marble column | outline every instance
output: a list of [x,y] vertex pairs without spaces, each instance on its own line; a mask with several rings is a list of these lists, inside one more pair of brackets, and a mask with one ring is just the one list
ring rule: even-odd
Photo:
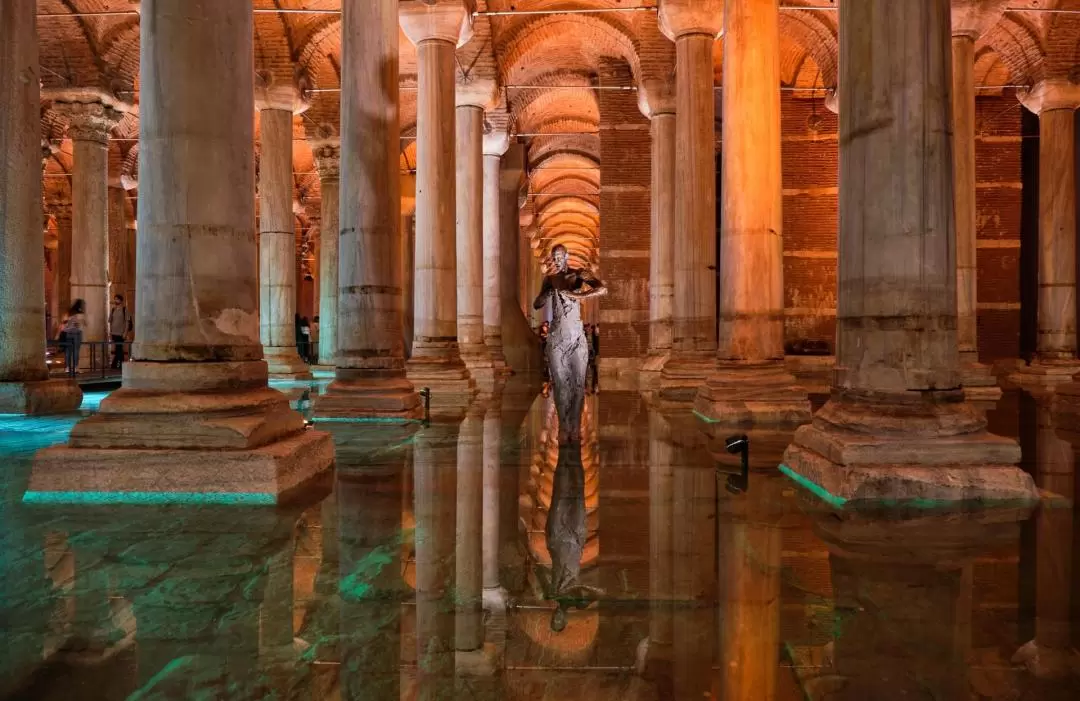
[[[109,305],[108,234],[109,230],[108,155],[109,132],[115,127],[122,115],[107,95],[90,95],[83,92],[62,98],[63,102],[54,102],[54,108],[68,119],[68,135],[73,145],[71,265],[70,283],[71,300],[84,299],[86,306],[86,323],[82,337],[83,343],[100,343],[107,339],[107,320]],[[80,358],[80,367],[88,368],[92,352],[84,346]],[[100,360],[100,348],[94,351]]]
[[502,249],[501,194],[502,173],[502,158],[509,148],[510,142],[508,130],[504,129],[490,129],[483,137],[483,185],[482,189],[483,223],[483,332],[484,342],[497,375],[505,376],[511,373],[503,349]]
[[302,415],[290,410],[286,396],[267,387],[268,374],[259,337],[257,253],[254,231],[253,84],[253,0],[143,0],[140,64],[143,84],[155,87],[143,93],[140,106],[140,166],[136,336],[131,359],[123,368],[123,387],[102,401],[99,412],[75,425],[68,444],[37,453],[26,501],[129,501],[189,499],[270,504],[331,466],[334,448],[329,434],[305,429]]
[[418,395],[405,376],[404,347],[402,341],[402,287],[399,268],[401,251],[399,95],[398,3],[393,0],[364,1],[349,0],[342,5],[341,179],[336,373],[334,381],[316,401],[315,410],[319,416],[371,416],[418,417],[423,411]]
[[130,313],[133,308],[132,301],[129,297],[129,287],[133,286],[134,270],[129,264],[131,259],[129,248],[129,224],[127,220],[128,192],[116,182],[110,184],[108,191],[108,273],[110,293],[108,297],[110,301],[117,295],[124,297],[125,305]]
[[672,346],[672,317],[674,290],[674,247],[676,219],[676,107],[675,86],[671,81],[646,80],[639,87],[639,106],[643,115],[650,119],[652,152],[651,165],[651,235],[650,244],[649,315],[650,323],[647,355],[641,366],[642,382],[653,387],[670,355]]
[[402,333],[406,360],[411,357],[414,331],[415,309],[414,299],[415,295],[415,221],[416,199],[416,179],[414,174],[402,174],[401,179],[401,259],[399,263],[403,294],[403,326]]
[[661,399],[668,402],[693,402],[699,388],[713,369],[717,347],[716,302],[715,124],[713,55],[715,40],[722,27],[724,0],[669,0],[660,6],[659,19],[661,30],[676,43],[676,142],[682,150],[675,164],[676,228],[679,232],[674,241],[674,291],[672,352],[661,376]]
[[1001,397],[1001,391],[989,367],[979,362],[977,323],[977,258],[976,137],[975,41],[1001,18],[1008,0],[978,0],[954,5],[952,13],[953,124],[954,150],[957,283],[957,340],[960,357],[961,382],[968,397],[974,400],[993,401]]
[[728,3],[724,16],[722,192],[722,229],[720,257],[720,307],[716,369],[699,391],[695,404],[696,412],[710,419],[730,425],[791,426],[809,422],[812,409],[806,392],[786,369],[784,358],[783,209],[781,158],[779,13],[778,0],[745,0]]
[[42,240],[42,161],[38,53],[36,26],[36,4],[31,0],[16,0],[0,6],[0,150],[5,156],[0,162],[0,336],[0,413],[36,414],[59,413],[77,410],[82,400],[81,390],[70,380],[50,381],[45,361],[45,288],[43,275],[26,272],[44,269],[44,251]]
[[271,377],[286,379],[310,379],[312,375],[306,362],[300,358],[297,347],[295,316],[297,312],[297,251],[293,197],[293,116],[304,112],[308,105],[299,87],[291,82],[275,82],[273,78],[260,75],[256,86],[255,105],[259,112],[261,152],[259,174],[259,242],[260,334],[264,355]]
[[460,413],[475,395],[475,384],[462,359],[459,347],[457,316],[457,264],[455,227],[456,217],[456,180],[455,49],[471,37],[471,16],[463,0],[427,4],[419,0],[408,0],[400,3],[400,23],[405,35],[416,45],[418,66],[417,129],[417,194],[415,252],[415,322],[412,355],[408,363],[408,376],[416,385],[430,388],[433,411]]
[[1014,441],[987,433],[985,419],[965,401],[960,380],[956,325],[956,278],[950,114],[951,65],[949,0],[868,0],[840,5],[841,60],[839,297],[837,358],[831,399],[809,425],[799,428],[784,455],[785,468],[842,500],[919,499],[1036,499],[1032,478],[1018,468],[1020,449]]
[[495,619],[505,623],[507,604],[507,592],[502,586],[500,577],[501,515],[500,486],[503,479],[501,457],[502,409],[501,397],[496,396],[487,406],[483,421],[482,529],[483,533],[482,548],[483,565],[482,570],[482,601],[484,611]]
[[312,146],[320,181],[321,203],[321,228],[319,254],[319,313],[320,321],[318,366],[328,370],[334,368],[337,343],[338,295],[339,285],[339,235],[340,139],[336,136],[327,136],[313,141]]
[[[539,344],[529,324],[529,319],[523,309],[521,292],[523,257],[528,254],[527,242],[523,241],[520,217],[523,200],[522,192],[526,162],[526,150],[524,145],[515,143],[509,147],[501,162],[501,187],[499,211],[501,234],[500,242],[501,268],[500,293],[501,298],[503,350],[510,368],[515,372],[539,372],[544,366]],[[530,293],[535,297],[535,290]]]

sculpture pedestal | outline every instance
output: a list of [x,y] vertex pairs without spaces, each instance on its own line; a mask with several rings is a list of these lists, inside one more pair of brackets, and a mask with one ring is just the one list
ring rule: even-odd
[[66,379],[32,382],[0,382],[0,414],[43,415],[69,413],[78,410],[82,403],[83,393],[75,381]]

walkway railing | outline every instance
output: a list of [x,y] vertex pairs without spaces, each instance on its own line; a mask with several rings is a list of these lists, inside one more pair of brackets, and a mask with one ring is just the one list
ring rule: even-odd
[[[77,351],[69,341],[49,341],[46,350],[46,360],[51,375],[75,377],[80,380],[119,379],[122,373],[120,362],[115,363],[117,350],[121,352],[119,360],[126,360],[130,355],[132,342],[115,343],[111,341],[84,341],[79,344]],[[69,367],[69,360],[77,352],[78,358],[77,368]]]

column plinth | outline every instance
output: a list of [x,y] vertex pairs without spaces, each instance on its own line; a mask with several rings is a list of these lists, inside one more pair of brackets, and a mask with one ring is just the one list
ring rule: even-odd
[[320,319],[318,368],[324,370],[334,370],[337,341],[339,241],[340,139],[335,136],[327,136],[313,141],[312,145],[317,169],[320,177],[321,213],[319,300],[319,313]]
[[[839,500],[861,502],[884,500],[1033,500],[1038,498],[1031,477],[1017,467],[1021,451],[1014,441],[987,433],[985,420],[964,399],[960,379],[956,324],[956,282],[951,133],[949,128],[950,70],[949,0],[914,0],[900,7],[889,0],[868,0],[840,5],[841,66],[840,165],[840,218],[837,355],[832,398],[808,426],[800,427],[784,455],[785,470],[815,484]],[[924,49],[913,54],[908,43],[911,36],[923,37]],[[898,191],[906,194],[895,206],[883,207]]]
[[[141,44],[141,76],[157,89],[142,95],[140,141],[138,305],[132,359],[123,368],[123,387],[101,402],[100,412],[75,425],[67,445],[38,452],[24,501],[153,503],[195,500],[271,504],[298,490],[331,466],[335,451],[329,434],[305,430],[302,415],[290,410],[286,396],[267,387],[267,368],[260,345],[254,223],[253,120],[253,13],[251,0],[222,3],[191,3],[186,0],[149,0],[142,5],[146,25]],[[200,86],[205,101],[173,100],[194,85]]]
[[340,211],[339,229],[335,379],[315,403],[316,415],[331,417],[381,416],[394,417],[418,417],[423,410],[413,384],[406,378],[402,335],[401,224],[399,97],[398,3],[393,0],[348,0],[343,4],[342,31],[343,40]]
[[506,377],[511,371],[504,353],[502,328],[503,322],[502,277],[502,265],[501,178],[502,157],[510,147],[509,133],[504,129],[491,131],[483,135],[483,338],[497,376]]
[[728,425],[793,426],[808,422],[812,413],[806,391],[786,369],[784,353],[783,218],[779,73],[779,13],[777,0],[748,0],[729,6],[725,12],[722,177],[722,230],[720,258],[720,307],[716,367],[697,393],[694,410],[708,419]]
[[673,334],[671,355],[662,372],[660,398],[668,404],[693,403],[699,388],[714,368],[717,345],[716,302],[715,125],[713,54],[716,37],[722,28],[723,0],[669,0],[660,7],[659,18],[661,29],[676,42],[676,141],[684,150],[675,167],[676,230],[680,233],[674,237],[674,300],[672,318]]

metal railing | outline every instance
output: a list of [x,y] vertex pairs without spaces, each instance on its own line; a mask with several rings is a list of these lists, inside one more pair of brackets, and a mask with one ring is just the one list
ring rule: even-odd
[[[67,376],[83,380],[98,379],[119,379],[122,373],[121,364],[115,364],[117,350],[121,351],[120,362],[130,357],[131,342],[114,343],[113,341],[81,341],[76,349],[70,341],[49,341],[46,347],[46,363],[52,376]],[[74,359],[75,367],[71,366]]]

